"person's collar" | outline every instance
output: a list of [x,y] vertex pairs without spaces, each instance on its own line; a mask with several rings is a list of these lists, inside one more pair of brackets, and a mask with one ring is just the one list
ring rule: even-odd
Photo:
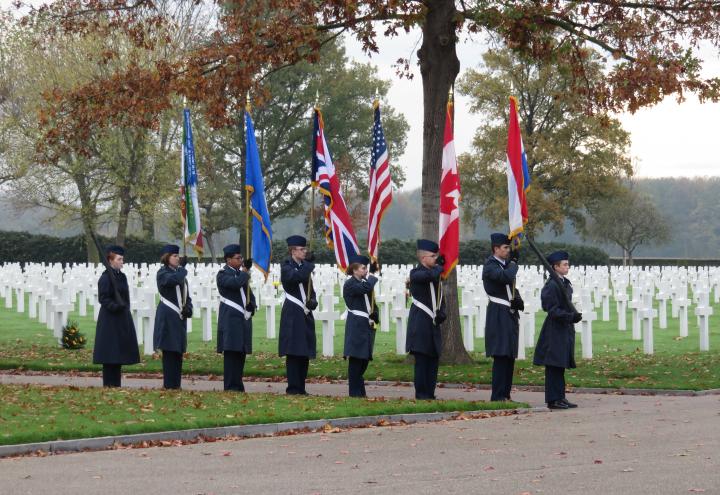
[[499,262],[504,266],[507,262],[507,261],[500,258],[494,255],[493,254],[493,258],[497,260]]
[[236,269],[231,266],[230,265],[226,263],[226,265],[225,266],[230,269],[234,271],[239,271],[239,269]]

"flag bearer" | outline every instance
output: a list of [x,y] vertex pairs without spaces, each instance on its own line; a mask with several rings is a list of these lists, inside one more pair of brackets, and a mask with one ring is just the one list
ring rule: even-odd
[[217,353],[223,353],[224,359],[224,390],[244,392],[243,376],[246,356],[252,353],[252,318],[256,309],[256,303],[254,295],[249,288],[252,259],[243,260],[241,252],[241,246],[237,244],[231,244],[223,248],[225,265],[218,273],[216,279],[221,302],[218,317]]
[[165,389],[181,389],[181,379],[183,356],[187,349],[187,318],[192,317],[192,304],[187,284],[187,271],[185,267],[187,263],[187,257],[179,257],[179,245],[167,244],[162,248],[160,261],[163,266],[158,270],[156,278],[160,299],[156,313],[154,329],[154,349],[162,351],[163,385]]
[[369,257],[356,255],[350,257],[346,273],[349,277],[343,287],[343,296],[348,312],[346,320],[343,356],[348,360],[348,375],[349,397],[366,397],[364,374],[372,357],[375,335],[375,326],[378,313],[374,311],[374,304],[373,291],[378,279],[372,275],[368,276],[368,269]]
[[493,357],[491,401],[511,400],[511,390],[515,359],[517,358],[519,341],[519,311],[524,310],[524,304],[519,294],[515,289],[516,276],[518,271],[517,257],[510,247],[510,240],[505,234],[495,233],[490,236],[492,253],[485,261],[482,274],[483,285],[489,299],[489,303],[486,314],[485,338],[486,356]]
[[[139,363],[140,359],[135,328],[130,312],[129,289],[126,276],[122,272],[125,251],[122,247],[113,245],[107,247],[105,254],[111,269],[104,272],[98,280],[98,299],[101,306],[97,320],[95,341],[93,353],[93,363],[103,365],[103,387],[121,387],[121,366]],[[115,284],[109,278],[113,277]]]
[[[564,251],[555,251],[546,258],[561,281],[562,287],[553,278],[549,278],[541,292],[541,301],[543,310],[547,312],[534,353],[533,364],[538,365],[545,365],[545,397],[548,407],[552,409],[565,409],[578,407],[565,399],[565,386],[564,373],[566,368],[575,368],[574,350],[575,346],[575,332],[573,324],[581,321],[583,315],[571,309],[566,301],[571,300],[573,290],[572,285],[566,277],[569,270],[569,254]],[[567,299],[562,295],[562,291],[567,292]]]
[[314,295],[311,276],[315,266],[313,262],[314,258],[307,250],[305,238],[299,235],[292,235],[286,239],[289,255],[281,265],[281,282],[286,295],[281,312],[279,335],[279,356],[286,356],[287,387],[285,392],[290,395],[307,395],[305,384],[308,372],[309,360],[316,358],[316,344],[315,323],[312,311],[318,307]]
[[413,301],[408,320],[406,343],[406,351],[415,357],[414,373],[415,399],[435,399],[435,392],[442,341],[440,325],[446,318],[444,310],[445,306],[441,296],[440,277],[444,268],[444,256],[438,254],[439,249],[438,244],[430,240],[420,239],[417,243],[417,253],[418,265],[410,271],[409,288]]

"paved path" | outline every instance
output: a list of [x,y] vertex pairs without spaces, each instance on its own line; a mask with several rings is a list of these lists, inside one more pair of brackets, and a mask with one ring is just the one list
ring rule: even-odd
[[[571,398],[580,404],[579,409],[496,418],[350,430],[337,433],[320,433],[208,443],[167,448],[133,449],[0,460],[0,494],[54,494],[102,493],[107,495],[132,493],[175,494],[303,494],[390,493],[394,495],[443,492],[450,494],[656,494],[720,493],[720,396],[660,397],[574,394]],[[442,398],[459,397],[487,399],[487,391],[456,389],[438,389]],[[371,395],[407,396],[413,392],[409,387],[383,386],[370,388]],[[346,393],[344,384],[311,384],[310,393]],[[542,404],[542,393],[516,391],[515,398],[536,405]],[[278,383],[248,382],[250,390],[279,390],[285,385]],[[185,388],[216,388],[221,383],[198,380],[193,384],[186,380]],[[73,377],[71,382],[76,385],[99,382],[95,377]],[[65,377],[25,377],[38,381],[63,381]],[[125,378],[128,386],[149,385],[147,381]],[[20,380],[12,375],[0,375],[0,383]]]

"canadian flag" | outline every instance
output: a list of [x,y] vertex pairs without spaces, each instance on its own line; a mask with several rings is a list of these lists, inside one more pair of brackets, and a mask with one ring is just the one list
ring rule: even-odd
[[457,264],[459,256],[459,233],[460,229],[459,222],[459,203],[461,195],[457,161],[454,147],[453,124],[453,104],[450,100],[447,105],[446,120],[444,134],[444,143],[442,159],[442,171],[440,189],[439,234],[439,252],[445,256],[445,267],[442,277],[447,278]]

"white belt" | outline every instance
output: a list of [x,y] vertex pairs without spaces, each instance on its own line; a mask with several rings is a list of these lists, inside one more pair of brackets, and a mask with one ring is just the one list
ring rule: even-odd
[[433,320],[435,316],[433,312],[425,305],[417,300],[413,298],[412,303],[414,305],[427,314]]
[[511,307],[511,303],[508,301],[504,299],[488,295],[488,299],[492,302],[509,307]]
[[370,303],[367,294],[363,294],[365,305],[367,310],[366,312],[359,310],[349,309],[348,307],[347,311],[361,317],[367,318],[369,321],[370,319],[371,308]]
[[177,305],[160,295],[160,301],[175,311],[182,320],[182,313],[180,307],[180,301],[182,300],[181,293],[179,285],[175,286],[176,294],[177,299],[178,303]]
[[370,317],[369,313],[363,311],[351,309],[347,309],[347,312],[351,313],[357,316],[359,316],[365,318],[369,320],[371,318]]
[[182,318],[181,310],[178,306],[162,296],[160,296],[160,299],[162,303],[169,307],[175,312],[179,315],[178,316]]
[[229,306],[235,309],[243,314],[246,320],[250,320],[252,313],[233,301],[221,296],[219,298],[220,302]]
[[411,303],[420,309],[424,312],[434,321],[437,312],[435,296],[434,284],[431,281],[429,284],[431,299],[431,303],[433,307],[432,310],[427,306],[414,298]]
[[286,292],[285,295],[285,299],[297,305],[303,309],[305,315],[307,315],[311,313],[311,312],[305,305],[302,301],[291,295]]

